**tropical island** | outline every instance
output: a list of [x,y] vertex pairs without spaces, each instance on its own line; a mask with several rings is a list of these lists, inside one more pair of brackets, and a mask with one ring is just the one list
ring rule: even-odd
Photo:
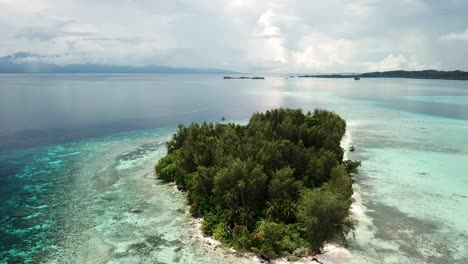
[[296,76],[302,78],[402,78],[425,79],[435,79],[458,80],[468,80],[468,72],[458,70],[452,71],[423,70],[419,71],[411,71],[400,70],[396,71],[370,72],[359,74],[326,74],[312,75],[308,75]]
[[344,149],[339,145],[346,131],[346,122],[336,113],[318,109],[304,114],[302,110],[286,109],[279,108],[261,113],[254,113],[246,125],[227,123],[193,123],[189,126],[179,125],[178,130],[167,144],[167,155],[158,161],[155,167],[156,175],[165,182],[174,182],[179,189],[186,192],[191,214],[195,217],[202,217],[202,231],[236,250],[253,252],[263,259],[268,259],[284,256],[291,260],[304,256],[318,254],[327,243],[344,243],[347,235],[354,227],[350,215],[351,197],[353,193],[351,174],[357,173],[360,161],[343,160]]
[[258,77],[260,76],[250,77],[243,76],[239,77],[225,76],[224,75],[223,79],[246,79],[261,80],[265,79],[265,77]]

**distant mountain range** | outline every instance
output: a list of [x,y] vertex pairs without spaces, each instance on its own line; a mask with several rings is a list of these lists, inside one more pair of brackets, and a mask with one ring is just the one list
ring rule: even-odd
[[170,74],[232,74],[239,73],[234,71],[212,68],[185,68],[155,65],[137,66],[118,65],[106,64],[55,64],[41,61],[45,56],[24,52],[19,52],[0,58],[0,73],[147,73]]
[[359,74],[331,74],[309,75],[303,75],[297,77],[309,78],[313,77],[318,78],[373,78],[402,78],[425,79],[436,79],[459,80],[468,80],[468,72],[460,71],[459,70],[451,71],[423,70],[419,71],[409,71],[399,70],[397,71],[371,72]]

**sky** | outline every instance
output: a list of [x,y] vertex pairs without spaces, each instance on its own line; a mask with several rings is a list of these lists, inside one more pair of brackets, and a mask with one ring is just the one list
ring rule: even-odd
[[110,0],[0,0],[0,57],[22,51],[40,54],[36,59],[59,64],[80,63],[94,63],[132,65],[161,65],[200,68],[221,68],[245,72],[318,73],[432,69],[445,70],[468,70],[468,0],[384,0],[289,0],[285,1],[273,0]]

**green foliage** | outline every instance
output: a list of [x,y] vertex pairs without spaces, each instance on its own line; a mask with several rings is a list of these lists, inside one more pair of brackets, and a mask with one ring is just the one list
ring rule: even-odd
[[232,233],[232,238],[231,245],[236,249],[246,250],[251,248],[252,239],[247,227],[240,225],[238,225],[233,228]]
[[214,230],[221,219],[216,215],[210,212],[209,212],[205,214],[204,215],[201,228],[204,234],[208,235],[212,235]]
[[318,110],[304,114],[302,110],[284,109],[275,109],[262,113],[254,113],[247,125],[202,123],[187,126],[180,125],[177,132],[167,144],[168,155],[160,159],[155,167],[157,174],[162,180],[175,182],[180,189],[186,190],[192,214],[198,217],[203,216],[202,228],[203,232],[229,244],[238,249],[255,251],[269,257],[290,256],[299,248],[318,250],[328,241],[342,241],[350,229],[349,214],[352,191],[351,173],[357,173],[358,161],[342,161],[344,150],[340,147],[340,142],[345,133],[346,123],[337,114],[323,110]]
[[158,177],[167,182],[172,181],[174,181],[176,173],[177,173],[178,169],[177,162],[176,164],[175,158],[176,154],[172,153],[167,155],[159,160],[155,167],[155,171],[157,172]]
[[213,179],[217,172],[217,167],[206,167],[200,166],[196,172],[192,176],[190,180],[189,187],[190,185],[189,200],[192,205],[192,214],[196,215],[199,214],[203,214],[210,211],[212,207],[216,207],[212,200],[213,186]]
[[268,188],[268,200],[266,204],[265,214],[269,219],[281,221],[288,223],[294,222],[296,217],[296,202],[299,196],[299,187],[293,175],[294,170],[289,167],[285,167],[272,174],[272,176]]
[[312,250],[319,251],[325,243],[335,241],[344,241],[346,234],[350,231],[351,223],[348,217],[350,204],[339,195],[329,190],[323,190],[319,188],[318,188],[304,192],[300,200],[298,214],[299,222],[304,226],[304,237],[310,244]]
[[361,166],[361,161],[345,160],[344,162],[343,160],[343,165],[344,165],[346,170],[349,174],[353,174],[358,173],[358,167]]
[[350,204],[351,203],[350,199],[353,193],[352,185],[352,181],[348,173],[343,165],[339,165],[332,169],[331,174],[331,178],[329,182],[326,186],[330,191],[336,195],[337,195],[341,196],[341,200],[344,201],[348,200]]
[[212,233],[214,238],[220,241],[228,241],[230,238],[230,234],[226,231],[226,227],[222,223],[218,223],[214,228]]
[[287,224],[261,220],[257,223],[257,227],[252,237],[253,249],[258,252],[272,258],[279,256],[292,254],[294,250],[303,247],[309,247],[307,241],[301,237],[300,226],[296,224]]

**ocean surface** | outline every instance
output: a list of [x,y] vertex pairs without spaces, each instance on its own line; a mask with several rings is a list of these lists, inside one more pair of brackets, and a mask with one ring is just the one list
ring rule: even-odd
[[171,185],[161,183],[153,177],[154,163],[165,154],[165,143],[175,131],[177,124],[204,121],[218,122],[224,116],[227,121],[245,122],[253,112],[279,107],[301,108],[305,111],[321,108],[335,111],[347,120],[348,138],[357,150],[347,154],[349,158],[362,160],[361,172],[355,176],[353,215],[357,222],[356,230],[349,238],[350,263],[468,263],[468,82],[443,80],[381,79],[302,79],[271,76],[264,80],[224,80],[218,75],[93,75],[1,74],[0,79],[0,263],[230,263],[247,262],[233,254],[209,250],[197,241],[193,222],[188,214],[184,196]]

